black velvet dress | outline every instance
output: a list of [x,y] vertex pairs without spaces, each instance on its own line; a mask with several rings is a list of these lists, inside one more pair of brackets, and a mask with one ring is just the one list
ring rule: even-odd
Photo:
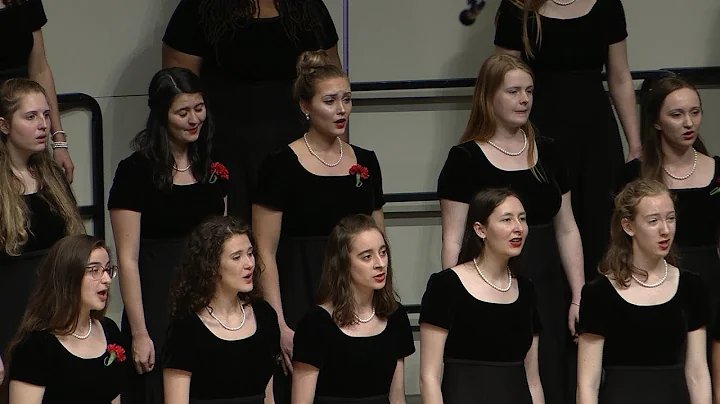
[[422,308],[419,321],[448,330],[444,351],[444,365],[442,387],[443,402],[447,404],[483,403],[502,404],[533,404],[527,381],[524,362],[534,337],[543,330],[537,308],[535,287],[530,280],[521,276],[515,277],[519,290],[519,296],[514,302],[506,304],[488,302],[477,299],[469,293],[453,270],[447,269],[431,276],[422,300]]
[[14,5],[0,9],[0,38],[4,38],[0,47],[0,84],[10,78],[28,78],[28,60],[34,45],[33,32],[42,28],[48,22],[41,0],[29,0],[19,5]]
[[204,96],[216,124],[216,134],[214,142],[214,158],[226,165],[231,173],[228,200],[229,215],[240,216],[250,223],[250,206],[256,186],[259,166],[266,155],[300,138],[306,129],[305,119],[292,95],[292,86],[296,77],[296,62],[303,51],[329,49],[337,44],[338,36],[331,17],[322,0],[303,0],[316,23],[311,27],[298,28],[295,32],[287,32],[281,17],[254,19],[244,26],[236,26],[216,43],[209,40],[200,10],[201,0],[181,0],[168,25],[163,39],[164,43],[174,49],[203,59],[201,74],[206,86]]
[[352,403],[375,404],[390,404],[389,395],[393,376],[397,366],[397,361],[411,355],[415,350],[412,332],[407,313],[402,306],[388,316],[386,328],[377,335],[365,337],[353,337],[346,334],[337,326],[328,312],[322,307],[314,306],[301,321],[295,334],[294,343],[293,361],[308,364],[319,369],[314,402],[318,404],[335,404]]
[[451,149],[438,180],[438,194],[440,198],[469,204],[474,195],[483,189],[509,187],[519,195],[526,212],[529,230],[521,255],[513,259],[510,265],[516,274],[530,278],[534,283],[538,298],[538,311],[544,329],[540,332],[539,353],[539,363],[541,379],[548,403],[563,403],[566,392],[568,373],[574,370],[574,349],[567,323],[570,300],[569,288],[563,269],[555,236],[553,221],[561,206],[562,196],[569,191],[566,171],[556,155],[554,140],[546,138],[537,138],[538,163],[535,167],[544,172],[547,181],[539,181],[530,170],[504,171],[491,164],[478,144],[474,142],[466,142]]
[[[619,295],[609,280],[604,276],[600,276],[584,286],[580,316],[580,333],[590,333],[604,337],[603,358],[604,377],[599,390],[599,404],[691,404],[684,369],[687,333],[705,327],[710,321],[707,294],[701,278],[692,272],[681,270],[678,288],[674,296],[665,303],[647,306],[639,306],[628,302]],[[642,341],[642,349],[638,348],[638,341]]]
[[44,190],[40,190],[38,193],[30,194],[24,196],[30,216],[30,226],[28,230],[28,241],[22,248],[20,256],[9,256],[4,251],[0,253],[0,308],[0,355],[2,355],[7,345],[15,334],[24,314],[30,294],[34,288],[37,276],[37,270],[48,250],[56,242],[65,236],[65,221],[57,212],[51,209]]
[[[541,45],[533,47],[534,57],[530,58],[525,52],[522,39],[522,11],[508,0],[502,0],[499,10],[494,44],[503,48],[520,51],[522,56],[529,64],[535,76],[534,100],[530,120],[538,129],[541,136],[557,139],[559,153],[568,170],[574,215],[581,234],[587,281],[597,276],[597,266],[605,251],[609,241],[609,229],[614,181],[624,162],[622,144],[616,119],[600,75],[608,62],[609,46],[622,41],[628,36],[624,11],[621,0],[597,0],[588,14],[577,18],[558,19],[541,16]],[[531,45],[535,43],[535,18],[531,15],[529,28]],[[577,102],[579,96],[583,101]]]
[[[140,244],[138,266],[146,326],[158,358],[161,354],[170,319],[169,294],[174,277],[174,270],[186,247],[187,238],[194,228],[209,216],[223,216],[226,180],[220,179],[213,183],[197,183],[189,185],[173,185],[170,191],[157,190],[152,181],[152,164],[137,151],[119,163],[108,199],[108,209],[128,210],[141,213]],[[123,394],[123,399],[133,403],[163,403],[162,370],[157,364],[151,372],[136,376],[131,381],[129,390]],[[131,330],[127,315],[123,312],[121,331],[131,340]]]
[[265,301],[259,300],[251,303],[258,329],[251,336],[238,340],[224,340],[215,336],[195,313],[177,317],[171,322],[163,352],[163,367],[185,371],[191,374],[190,395],[190,404],[264,404],[265,390],[276,367],[280,347],[279,343],[280,337],[277,315],[272,307]]

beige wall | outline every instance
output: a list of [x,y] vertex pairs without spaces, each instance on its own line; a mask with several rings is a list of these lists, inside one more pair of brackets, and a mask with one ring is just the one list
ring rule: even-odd
[[[161,36],[178,0],[128,0],[120,2],[87,0],[45,1],[49,22],[44,31],[48,55],[60,93],[81,92],[96,97],[103,111],[104,126],[106,195],[117,163],[129,154],[128,141],[141,129],[147,113],[145,92],[150,78],[160,66]],[[493,50],[493,19],[499,0],[491,0],[472,27],[459,25],[458,13],[466,4],[465,0],[349,0],[349,67],[352,81],[366,81],[474,77],[481,63]],[[382,165],[386,192],[434,191],[438,174],[449,149],[458,139],[468,115],[468,100],[437,101],[433,103],[379,107],[356,107],[351,126],[353,143],[376,150]],[[720,3],[715,0],[625,0],[630,37],[628,41],[631,69],[654,69],[662,67],[720,65]],[[419,304],[428,275],[441,269],[439,219],[389,221],[389,235],[393,248],[398,288],[405,304]],[[63,115],[64,124],[69,134],[72,155],[78,168],[75,190],[82,203],[90,202],[88,131],[87,113],[74,112]],[[703,91],[706,113],[704,136],[714,153],[720,153],[720,141],[715,134],[720,124],[713,111],[720,108],[720,90]],[[417,354],[408,360],[407,393],[417,393]],[[342,0],[325,0],[342,35]],[[115,290],[111,316],[117,319],[121,310],[119,293]],[[402,94],[442,95],[448,92],[410,92]],[[387,206],[388,211],[405,207]],[[108,221],[108,239],[112,240]]]

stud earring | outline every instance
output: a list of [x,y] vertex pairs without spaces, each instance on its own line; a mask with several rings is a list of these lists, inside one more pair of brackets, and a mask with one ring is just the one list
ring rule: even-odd
[[307,121],[308,120],[309,122],[310,118],[308,113],[305,113],[305,117]]

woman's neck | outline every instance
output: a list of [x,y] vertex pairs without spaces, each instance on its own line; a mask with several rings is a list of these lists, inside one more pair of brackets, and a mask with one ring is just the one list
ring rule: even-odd
[[511,141],[520,138],[523,132],[521,127],[510,127],[503,125],[499,124],[492,137],[492,139],[496,140],[505,141]]
[[321,152],[326,153],[336,151],[338,151],[337,138],[332,136],[321,134],[311,126],[306,135],[306,139],[312,149],[317,152]]
[[79,335],[83,335],[87,333],[89,329],[90,325],[91,314],[90,310],[82,310],[79,314],[77,324],[74,331],[71,332]]
[[189,165],[188,150],[188,144],[186,143],[179,144],[175,142],[171,142],[170,147],[171,145],[171,152],[173,156],[176,168],[183,168]]
[[237,291],[224,291],[219,287],[209,304],[214,313],[221,315],[223,317],[227,317],[240,311],[240,307],[241,303],[237,295]]
[[499,255],[486,248],[483,254],[475,258],[475,262],[477,263],[477,267],[490,279],[494,281],[502,281],[503,279],[507,279],[508,257]]
[[28,164],[30,157],[35,153],[31,152],[24,152],[19,150],[14,147],[8,142],[7,147],[8,153],[12,167],[19,172],[29,172],[29,166]]
[[661,148],[663,155],[663,165],[667,165],[671,166],[676,165],[691,164],[694,159],[694,148],[691,146],[674,146],[670,144],[663,139],[661,142]]
[[365,287],[360,288],[352,284],[351,289],[353,293],[353,297],[355,302],[356,315],[360,317],[365,317],[369,316],[372,312],[374,308],[374,304],[373,300],[375,291],[371,288]]
[[664,258],[656,255],[649,255],[637,249],[633,252],[633,259],[632,263],[635,268],[642,270],[647,272],[649,279],[653,274],[657,274],[658,277],[661,277],[664,272],[665,268]]

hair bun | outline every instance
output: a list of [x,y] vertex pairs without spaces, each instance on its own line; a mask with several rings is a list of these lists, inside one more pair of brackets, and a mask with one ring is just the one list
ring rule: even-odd
[[329,55],[323,50],[316,51],[304,51],[299,58],[297,65],[297,72],[298,76],[313,74],[316,69],[322,68],[332,64]]

